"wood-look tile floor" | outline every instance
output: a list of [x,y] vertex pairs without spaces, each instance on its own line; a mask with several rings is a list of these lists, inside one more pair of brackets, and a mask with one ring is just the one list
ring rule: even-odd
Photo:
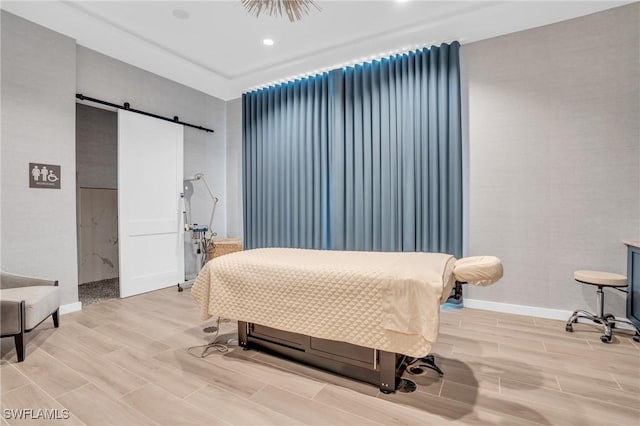
[[[17,364],[12,339],[2,339],[0,364],[1,424],[170,425],[283,425],[294,424],[327,425],[405,424],[426,425],[459,424],[542,425],[640,425],[640,345],[632,341],[630,332],[617,333],[609,346],[599,342],[600,331],[588,325],[576,325],[574,333],[565,333],[563,322],[470,309],[445,310],[442,314],[439,340],[432,350],[445,374],[441,379],[430,373],[420,376],[404,375],[417,383],[417,392],[382,395],[377,388],[259,352],[236,350],[224,355],[216,353],[202,359],[186,353],[189,347],[208,343],[214,335],[202,331],[214,322],[201,323],[189,291],[179,293],[173,288],[124,299],[110,300],[85,307],[82,311],[62,316],[60,329],[54,329],[50,319],[28,335],[26,361]],[[70,419],[20,421],[7,417],[5,409],[69,409]],[[221,328],[221,339],[235,338],[235,323],[224,323]]]

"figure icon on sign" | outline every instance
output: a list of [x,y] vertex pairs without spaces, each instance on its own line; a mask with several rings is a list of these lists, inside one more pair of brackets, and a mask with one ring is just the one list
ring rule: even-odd
[[35,165],[32,170],[31,173],[35,181],[37,182],[41,173],[40,170],[37,165]]
[[49,171],[48,171],[46,166],[43,166],[40,171],[40,172],[42,176],[42,180],[46,182],[47,180],[48,175]]
[[48,174],[48,181],[51,182],[55,182],[60,179],[56,175],[53,170],[50,170]]

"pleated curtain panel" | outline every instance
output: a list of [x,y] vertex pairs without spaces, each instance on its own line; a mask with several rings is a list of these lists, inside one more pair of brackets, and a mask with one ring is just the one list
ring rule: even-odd
[[417,251],[450,253],[459,257],[462,253],[462,151],[460,105],[459,43],[453,42],[340,69],[250,92],[243,95],[243,176],[244,236],[246,248],[275,247],[378,251]]

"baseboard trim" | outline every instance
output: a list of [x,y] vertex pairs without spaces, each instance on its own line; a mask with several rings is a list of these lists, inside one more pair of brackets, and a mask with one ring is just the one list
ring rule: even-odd
[[[497,302],[464,298],[463,303],[465,308],[479,309],[483,310],[506,313],[531,316],[541,318],[567,321],[573,312],[573,311],[538,307]],[[630,325],[617,323],[616,327],[633,330],[635,329]]]
[[71,303],[59,306],[59,315],[63,315],[74,312],[79,311],[82,309],[82,304],[79,300],[78,302]]
[[469,308],[485,310],[530,316],[542,318],[561,320],[567,320],[573,312],[563,310],[537,307],[489,301],[465,298],[463,301],[465,307]]

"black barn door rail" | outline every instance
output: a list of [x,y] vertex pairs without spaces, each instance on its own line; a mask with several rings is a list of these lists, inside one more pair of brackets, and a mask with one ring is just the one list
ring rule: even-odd
[[213,134],[214,130],[200,126],[180,121],[178,116],[175,116],[172,118],[165,117],[151,113],[139,110],[132,108],[128,102],[125,102],[124,105],[120,105],[94,98],[86,96],[82,94],[76,94],[76,98],[82,101],[87,101],[104,105],[119,109],[121,109],[151,117],[179,124],[190,127],[207,132],[212,132]]

